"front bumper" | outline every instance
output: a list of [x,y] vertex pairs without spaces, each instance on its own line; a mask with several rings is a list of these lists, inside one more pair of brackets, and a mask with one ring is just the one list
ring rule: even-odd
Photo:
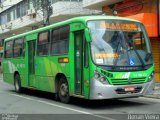
[[[91,81],[90,94],[89,99],[107,99],[118,98],[122,98],[137,97],[145,95],[153,94],[155,85],[155,81],[154,78],[149,82],[148,82],[141,84],[124,85],[105,85],[100,82],[94,78]],[[119,89],[124,89],[122,88],[127,87],[129,86],[134,86],[135,88],[139,88],[139,91],[135,92],[137,93],[128,92],[120,93],[116,91]]]

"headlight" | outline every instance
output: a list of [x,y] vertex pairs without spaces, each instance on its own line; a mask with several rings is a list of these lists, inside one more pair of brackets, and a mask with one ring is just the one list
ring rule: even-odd
[[105,77],[101,75],[96,71],[95,70],[94,75],[95,79],[102,83],[103,84],[108,84],[108,83]]
[[105,82],[107,80],[103,77],[102,77],[98,80],[101,82]]
[[100,75],[96,70],[94,73],[94,76],[97,80],[100,76]]
[[148,81],[148,82],[152,81],[154,78],[154,72],[149,76]]
[[107,80],[103,77],[102,77],[98,79],[100,80],[99,81],[104,84],[108,84]]

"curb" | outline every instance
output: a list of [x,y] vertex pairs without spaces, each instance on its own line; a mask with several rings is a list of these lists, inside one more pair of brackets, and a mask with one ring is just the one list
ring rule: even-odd
[[155,89],[153,94],[148,95],[144,95],[144,97],[153,98],[160,99],[160,87],[158,85],[157,89]]
[[160,99],[160,95],[157,96],[153,95],[146,95],[142,97],[152,98],[159,99]]

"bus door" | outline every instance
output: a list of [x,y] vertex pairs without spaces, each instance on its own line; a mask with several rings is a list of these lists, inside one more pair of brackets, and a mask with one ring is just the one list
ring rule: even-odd
[[34,40],[32,41],[28,41],[28,76],[29,74],[28,78],[29,77],[28,81],[29,87],[36,87],[35,74],[35,63],[34,59],[35,55],[35,49],[36,41]]
[[84,37],[84,30],[78,30],[80,31],[76,31],[74,34],[74,36],[75,40],[74,38],[75,43],[74,43],[75,45],[74,50],[75,48],[74,52],[75,50],[74,54],[75,58],[75,64],[74,62],[75,66],[74,70],[75,72],[75,94],[78,95],[84,95],[84,80],[87,78],[85,77],[89,77],[89,75],[87,76],[83,76],[87,73],[86,72],[88,73],[88,69],[86,69],[84,63],[85,63],[84,60],[84,54],[85,50],[83,49],[86,49],[84,45],[85,42],[86,44]]

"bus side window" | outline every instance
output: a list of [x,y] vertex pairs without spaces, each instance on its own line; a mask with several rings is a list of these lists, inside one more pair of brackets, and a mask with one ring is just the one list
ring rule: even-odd
[[69,47],[69,26],[63,26],[63,27],[52,30],[52,34],[51,45],[51,53],[52,55],[59,54],[64,54],[68,53]]
[[13,41],[9,41],[5,43],[5,58],[12,58],[13,56]]
[[23,56],[22,52],[23,48],[24,41],[23,43],[24,39],[22,38],[15,40],[14,43],[14,45],[13,51],[14,55],[13,53],[14,57],[22,57]]
[[38,42],[37,50],[37,54],[41,56],[46,55],[48,55],[48,52],[49,48],[48,50],[49,46],[49,31],[44,31],[46,32],[39,33]]

